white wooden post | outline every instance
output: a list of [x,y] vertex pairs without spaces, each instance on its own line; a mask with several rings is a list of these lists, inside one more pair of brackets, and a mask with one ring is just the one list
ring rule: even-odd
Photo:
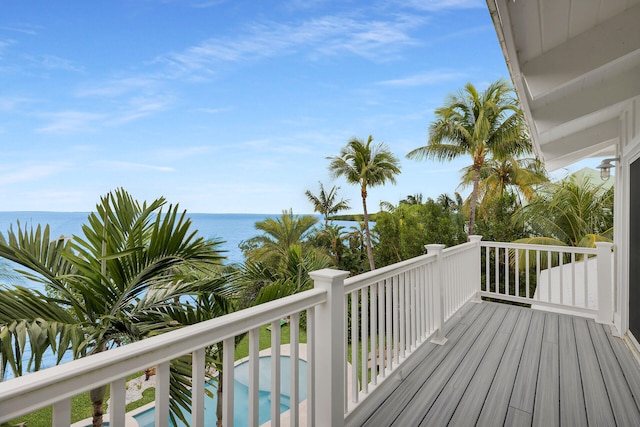
[[476,243],[476,248],[474,251],[474,265],[473,269],[474,271],[473,276],[475,293],[471,300],[473,302],[477,303],[481,303],[482,301],[480,294],[481,288],[481,248],[480,243],[482,239],[482,235],[468,235],[469,242]]
[[68,398],[61,401],[54,403],[53,407],[52,416],[52,427],[65,427],[70,424],[71,416],[71,398]]
[[314,288],[326,290],[327,294],[326,302],[315,307],[314,349],[315,353],[314,357],[315,383],[316,387],[314,395],[315,417],[315,425],[338,427],[344,425],[344,409],[345,393],[344,380],[346,359],[344,314],[345,306],[344,280],[350,272],[328,269],[323,269],[309,274],[314,281]]
[[435,272],[434,276],[437,282],[434,286],[434,307],[435,313],[434,317],[436,322],[435,326],[436,330],[431,342],[440,345],[444,345],[447,341],[442,332],[442,328],[444,324],[444,286],[442,262],[442,252],[445,247],[443,244],[430,244],[425,246],[428,254],[435,254],[437,258],[435,264]]
[[598,308],[597,323],[608,324],[613,324],[613,278],[612,251],[613,243],[607,242],[596,242],[597,254],[597,275],[598,297]]

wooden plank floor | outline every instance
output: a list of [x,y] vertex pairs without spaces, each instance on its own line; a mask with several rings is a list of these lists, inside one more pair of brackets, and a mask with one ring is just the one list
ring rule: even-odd
[[429,344],[428,353],[421,362],[363,424],[367,426],[532,426],[640,426],[640,367],[624,343],[611,335],[609,328],[586,319],[496,303],[484,302],[473,306],[460,318],[448,325],[445,331],[448,341],[444,346]]

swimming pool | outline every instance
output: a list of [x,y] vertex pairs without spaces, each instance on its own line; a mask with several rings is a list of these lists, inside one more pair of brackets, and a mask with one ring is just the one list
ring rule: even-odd
[[[238,426],[248,425],[248,395],[249,373],[249,362],[245,361],[235,366],[234,375],[234,424]],[[259,360],[259,425],[270,420],[271,389],[271,356],[261,356]],[[280,414],[290,409],[290,368],[291,360],[289,356],[281,356],[281,395]],[[205,425],[216,425],[216,408],[217,402],[215,381],[207,384],[207,388],[213,392],[213,398],[205,397]],[[307,368],[307,362],[300,359],[299,370],[299,402],[306,400]],[[133,416],[140,427],[154,427],[155,408],[151,408]],[[171,427],[188,427],[179,422],[177,426],[170,422]],[[190,414],[186,414],[187,420],[190,420]]]

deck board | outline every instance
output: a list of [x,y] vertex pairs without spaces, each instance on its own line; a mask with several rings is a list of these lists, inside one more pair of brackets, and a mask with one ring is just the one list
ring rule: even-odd
[[640,366],[621,339],[612,336],[609,328],[587,319],[488,302],[472,306],[452,327],[444,329],[449,342],[442,346],[431,344],[425,357],[384,402],[371,414],[364,424],[370,426],[390,425],[461,426],[512,426],[615,425],[622,426],[640,425]]

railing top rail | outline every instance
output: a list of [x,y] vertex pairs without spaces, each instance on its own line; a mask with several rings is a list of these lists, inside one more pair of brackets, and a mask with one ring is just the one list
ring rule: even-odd
[[443,256],[445,257],[454,255],[460,252],[462,252],[473,248],[477,246],[475,242],[467,242],[455,246],[449,247],[443,250]]
[[390,265],[378,269],[345,279],[345,293],[350,293],[370,285],[389,278],[417,267],[431,263],[436,261],[436,256],[432,254],[426,254]]
[[597,249],[593,248],[579,247],[568,246],[550,245],[533,244],[515,243],[499,242],[481,241],[481,247],[491,247],[512,249],[535,250],[557,252],[562,252],[593,255],[597,254]]
[[223,316],[110,350],[0,383],[0,419],[5,419],[1,414],[15,413],[15,403],[25,398],[43,408],[63,399],[111,382],[115,378],[121,378],[159,363],[170,360],[223,340],[246,332],[252,329],[325,302],[327,293],[320,289],[313,289]]

